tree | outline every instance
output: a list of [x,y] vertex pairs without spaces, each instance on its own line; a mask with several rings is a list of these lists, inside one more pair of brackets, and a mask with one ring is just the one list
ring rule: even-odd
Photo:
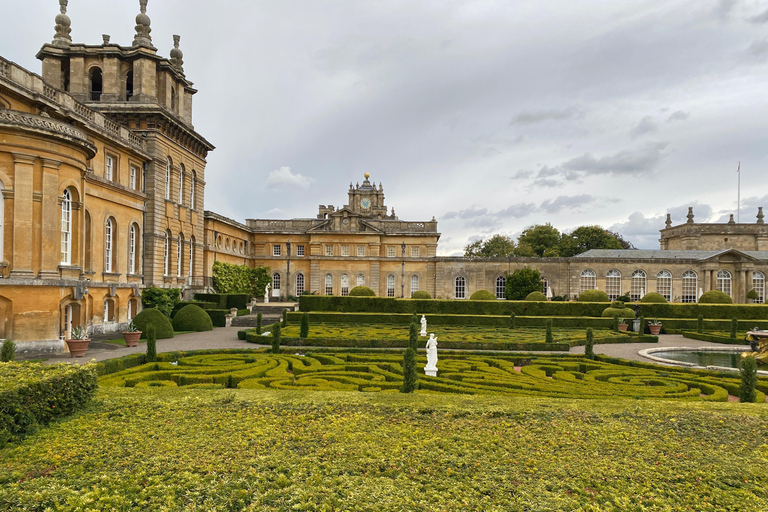
[[543,225],[534,225],[524,230],[518,239],[518,246],[526,244],[531,247],[534,253],[539,256],[543,256],[544,252],[549,248],[558,247],[561,239],[560,232],[550,224],[548,223]]
[[534,250],[530,245],[523,243],[524,244],[519,244],[515,250],[515,257],[534,257],[538,256]]
[[620,241],[611,233],[599,226],[582,226],[577,228],[569,234],[564,234],[561,239],[560,246],[560,255],[564,257],[570,257],[587,251],[593,249],[623,249],[624,247]]
[[523,300],[532,292],[537,291],[541,291],[542,287],[540,272],[530,268],[516,269],[512,274],[507,276],[505,293],[507,300]]
[[405,350],[403,357],[403,383],[400,389],[400,393],[413,393],[416,389],[418,381],[418,375],[416,367],[416,350],[409,348]]
[[465,246],[465,257],[482,257],[491,258],[506,257],[515,255],[515,242],[509,237],[501,234],[497,234],[486,240],[479,240]]
[[636,250],[637,248],[630,242],[624,239],[619,233],[608,230],[606,232],[617,239],[622,246],[622,249],[627,250]]

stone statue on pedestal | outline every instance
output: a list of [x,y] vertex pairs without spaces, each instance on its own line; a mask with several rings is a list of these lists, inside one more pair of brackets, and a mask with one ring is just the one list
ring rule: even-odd
[[429,376],[436,376],[438,369],[436,365],[438,360],[437,349],[437,339],[434,334],[435,333],[430,333],[430,336],[427,342],[426,346],[427,360],[427,364],[424,368],[425,374]]
[[265,290],[264,299],[264,303],[269,303],[269,299],[270,283],[267,283]]
[[427,321],[425,317],[425,315],[422,315],[420,322],[421,323],[421,327],[420,336],[427,336]]

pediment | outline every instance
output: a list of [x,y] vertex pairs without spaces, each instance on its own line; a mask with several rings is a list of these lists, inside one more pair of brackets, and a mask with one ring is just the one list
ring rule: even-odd
[[700,259],[702,261],[732,262],[756,262],[758,259],[735,249],[727,249]]

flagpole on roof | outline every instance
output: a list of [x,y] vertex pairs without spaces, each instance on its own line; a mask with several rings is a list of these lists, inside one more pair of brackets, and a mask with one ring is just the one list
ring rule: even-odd
[[737,172],[737,179],[738,183],[737,190],[738,188],[737,195],[737,223],[740,223],[740,160],[738,165]]

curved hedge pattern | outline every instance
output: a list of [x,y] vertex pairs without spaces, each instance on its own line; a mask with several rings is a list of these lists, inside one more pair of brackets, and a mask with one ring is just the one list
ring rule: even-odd
[[[738,393],[739,379],[706,373],[641,364],[630,365],[604,361],[594,361],[579,357],[538,357],[534,356],[494,357],[471,355],[443,354],[438,364],[438,377],[419,376],[419,389],[437,392],[469,394],[498,394],[571,398],[604,398],[611,397],[727,401],[728,395]],[[127,387],[154,385],[215,385],[233,388],[261,389],[266,388],[357,391],[368,392],[396,392],[402,383],[401,353],[318,353],[303,355],[252,353],[220,353],[188,356],[179,359],[177,363],[150,363],[102,377],[100,385]],[[758,384],[758,402],[765,402],[768,380],[762,378]],[[417,356],[417,365],[421,369],[426,362],[425,356]]]

